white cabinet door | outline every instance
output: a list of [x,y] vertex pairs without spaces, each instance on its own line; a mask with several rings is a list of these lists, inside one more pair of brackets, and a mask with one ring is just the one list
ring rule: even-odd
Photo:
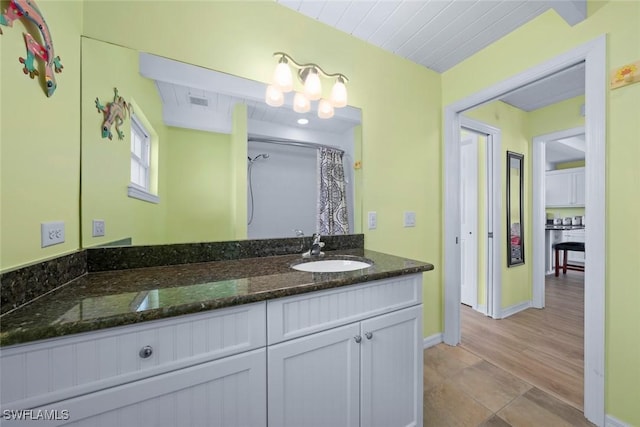
[[545,206],[567,206],[571,204],[571,175],[564,173],[547,172],[545,184]]
[[223,427],[266,426],[266,350],[263,348],[138,381],[92,393],[35,409],[32,411],[46,410],[50,414],[57,414],[59,418],[65,418],[64,414],[68,412],[68,419],[48,422],[39,421],[3,421],[3,426],[47,426],[84,426],[88,427],[105,426],[218,426]]
[[423,377],[422,338],[422,306],[416,306],[366,320],[361,323],[362,335],[361,362],[361,425],[371,427],[389,427],[422,426]]
[[574,196],[574,204],[576,205],[585,206],[585,172],[584,168],[581,168],[574,173],[573,172],[574,186],[575,191]]
[[548,207],[572,207],[585,205],[585,167],[575,168],[551,171],[546,172],[545,177],[545,205]]
[[360,425],[359,408],[359,369],[360,345],[355,338],[360,336],[360,327],[358,322],[281,343],[268,347],[268,419],[269,426],[288,427],[328,426],[337,427],[355,427]]

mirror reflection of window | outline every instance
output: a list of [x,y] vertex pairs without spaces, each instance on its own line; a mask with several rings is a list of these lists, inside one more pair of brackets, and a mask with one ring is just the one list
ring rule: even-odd
[[149,176],[151,152],[151,147],[149,133],[139,121],[136,116],[132,115],[131,120],[131,183],[148,192],[150,191],[150,180]]

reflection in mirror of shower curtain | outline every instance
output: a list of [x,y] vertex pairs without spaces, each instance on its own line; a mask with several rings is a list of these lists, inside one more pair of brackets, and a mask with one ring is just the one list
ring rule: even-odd
[[321,147],[318,151],[318,232],[322,235],[348,234],[349,230],[344,171],[343,162],[343,153],[339,151]]

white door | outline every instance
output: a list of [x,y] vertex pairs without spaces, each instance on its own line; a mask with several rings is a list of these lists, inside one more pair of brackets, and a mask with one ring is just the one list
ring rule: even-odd
[[478,240],[477,236],[478,222],[478,146],[477,135],[465,131],[461,142],[460,153],[461,175],[460,183],[461,189],[460,193],[461,219],[461,235],[460,239],[461,261],[461,302],[475,308],[477,304],[478,252]]
[[370,319],[362,322],[361,375],[361,425],[370,427],[407,426],[422,427],[423,407],[423,369],[422,327],[421,320],[422,306],[420,305]]
[[259,349],[130,383],[48,405],[34,410],[46,410],[57,417],[57,421],[45,422],[41,420],[6,422],[6,426],[87,426],[165,426],[170,427],[193,426],[217,426],[221,427],[266,426],[266,349]]
[[268,347],[268,425],[282,427],[304,427],[315,426],[356,427],[360,425],[359,402],[360,389],[359,382],[360,347],[362,342],[359,322],[321,332]]

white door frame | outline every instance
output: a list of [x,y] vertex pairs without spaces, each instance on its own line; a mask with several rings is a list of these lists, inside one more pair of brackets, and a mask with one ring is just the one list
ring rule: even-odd
[[[495,197],[495,189],[501,189],[500,161],[501,157],[501,130],[482,122],[460,115],[460,126],[483,134],[487,135],[486,148],[486,165],[487,185],[485,211],[487,222],[487,236],[477,240],[486,242],[485,248],[486,258],[486,300],[484,304],[486,308],[485,314],[496,319],[501,318],[501,274],[494,274],[501,271],[502,246],[494,243],[502,241],[502,228],[500,224],[502,201],[502,197]],[[460,328],[458,328],[458,343],[460,340]]]
[[585,127],[584,126],[542,135],[534,137],[532,142],[533,162],[532,170],[533,198],[532,230],[533,254],[533,277],[532,306],[536,308],[544,308],[545,304],[546,247],[545,236],[545,222],[546,218],[545,209],[545,201],[546,143],[560,139],[572,137],[585,134]]
[[561,55],[449,105],[444,108],[444,224],[444,326],[443,339],[447,344],[456,345],[460,342],[460,251],[457,243],[460,227],[460,218],[458,194],[459,182],[459,159],[460,113],[495,99],[511,91],[584,61],[585,65],[585,76],[586,200],[585,207],[589,214],[591,224],[603,224],[599,227],[588,227],[585,232],[585,245],[590,248],[588,269],[585,273],[585,286],[584,375],[584,416],[598,426],[604,426],[605,416],[605,362],[605,261],[606,257],[605,238],[605,198],[606,86],[608,81],[606,66],[606,34]]

